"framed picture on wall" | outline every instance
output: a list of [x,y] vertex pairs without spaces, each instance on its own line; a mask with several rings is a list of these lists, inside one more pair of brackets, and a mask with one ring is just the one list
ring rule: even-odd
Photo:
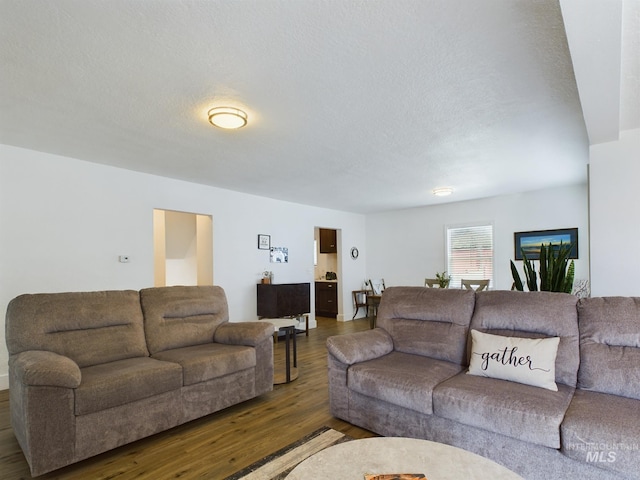
[[567,229],[563,229],[521,232],[514,232],[515,260],[523,260],[523,251],[529,260],[539,260],[540,256],[540,249],[542,245],[552,244],[555,249],[559,248],[560,244],[567,245],[571,244],[572,248],[568,258],[573,259],[578,259],[578,228],[571,228]]
[[288,263],[288,257],[289,253],[287,247],[272,247],[270,250],[270,261],[273,263]]
[[270,235],[260,234],[258,236],[258,249],[269,250],[270,248]]

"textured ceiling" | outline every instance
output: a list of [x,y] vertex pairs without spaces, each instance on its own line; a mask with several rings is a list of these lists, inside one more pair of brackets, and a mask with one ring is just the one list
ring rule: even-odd
[[[22,147],[288,201],[362,213],[455,201],[585,182],[590,132],[581,107],[583,88],[576,81],[563,20],[565,5],[553,0],[522,1],[508,0],[297,0],[191,1],[71,0],[0,0],[0,143]],[[237,106],[249,113],[249,126],[237,131],[222,131],[208,124],[205,112],[214,105]],[[445,200],[432,196],[431,189],[447,185],[456,191]]]

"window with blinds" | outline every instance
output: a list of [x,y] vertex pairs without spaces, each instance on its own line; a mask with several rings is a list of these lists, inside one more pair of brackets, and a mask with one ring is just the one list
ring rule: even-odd
[[465,226],[447,227],[447,272],[451,279],[449,288],[461,288],[461,279],[474,280],[490,279],[489,287],[493,289],[493,225],[475,225],[473,226]]

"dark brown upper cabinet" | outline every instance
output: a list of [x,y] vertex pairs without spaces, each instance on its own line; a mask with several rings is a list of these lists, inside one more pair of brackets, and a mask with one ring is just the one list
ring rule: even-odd
[[320,243],[320,248],[319,246],[320,253],[337,253],[337,234],[336,230],[328,229],[319,229]]

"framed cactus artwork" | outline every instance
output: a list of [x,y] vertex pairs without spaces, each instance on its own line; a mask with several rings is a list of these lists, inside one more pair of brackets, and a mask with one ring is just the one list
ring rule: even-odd
[[567,258],[572,259],[578,259],[578,228],[570,228],[568,229],[562,229],[520,232],[514,232],[514,247],[515,260],[523,260],[523,251],[528,260],[539,260],[541,247],[551,244],[556,254],[562,244],[564,246],[571,245],[571,250]]

